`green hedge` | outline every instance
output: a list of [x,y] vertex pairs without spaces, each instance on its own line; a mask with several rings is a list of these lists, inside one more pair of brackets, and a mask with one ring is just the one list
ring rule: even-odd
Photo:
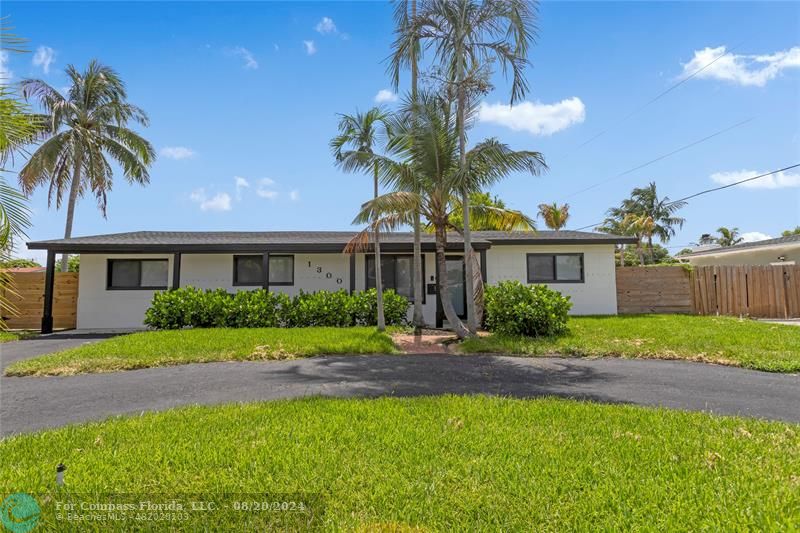
[[554,336],[564,334],[567,330],[568,312],[572,306],[569,296],[565,296],[543,285],[528,286],[516,281],[504,281],[495,286],[485,287],[485,320],[487,329],[501,334],[536,337],[541,336]]
[[[293,298],[283,293],[270,292],[260,289],[250,291],[244,290],[231,294],[222,289],[204,290],[191,287],[184,287],[179,289],[155,293],[151,306],[146,312],[144,323],[153,329],[177,329],[187,327],[207,328],[212,327],[311,327],[316,326],[339,327],[376,325],[377,309],[377,293],[375,289],[349,294],[343,290],[334,292],[324,291],[308,293],[302,291]],[[392,290],[386,290],[384,294],[384,312],[387,325],[405,325],[409,301]]]

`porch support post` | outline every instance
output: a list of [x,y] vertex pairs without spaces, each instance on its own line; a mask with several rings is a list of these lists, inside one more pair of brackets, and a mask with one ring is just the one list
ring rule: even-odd
[[436,295],[436,302],[435,325],[436,328],[443,328],[444,315],[442,303],[441,285],[439,283],[440,278],[439,263],[437,259],[435,262],[436,288],[437,286]]
[[172,284],[171,289],[178,289],[180,286],[181,259],[181,253],[173,253],[173,263]]
[[45,278],[43,313],[41,325],[41,334],[48,334],[53,332],[53,318],[52,314],[53,304],[54,280],[55,272],[55,252],[48,249],[47,254]]
[[355,253],[351,253],[349,259],[349,282],[350,294],[353,294],[355,290],[356,278],[356,258]]
[[262,272],[263,276],[262,281],[262,286],[265,291],[269,291],[269,256],[270,256],[269,252],[264,252],[262,255]]
[[484,284],[487,282],[487,274],[486,253],[486,249],[481,249],[479,253],[480,261],[480,267],[481,277]]

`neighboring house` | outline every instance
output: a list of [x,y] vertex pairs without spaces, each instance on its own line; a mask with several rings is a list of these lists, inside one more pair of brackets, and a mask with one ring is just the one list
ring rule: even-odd
[[725,265],[769,265],[782,264],[791,265],[800,264],[800,235],[791,235],[791,236],[746,243],[725,247],[714,247],[697,249],[691,253],[681,255],[677,258],[694,266]]
[[[143,326],[143,318],[155,291],[182,286],[233,291],[263,287],[293,295],[300,291],[337,290],[357,291],[374,287],[374,253],[343,254],[344,247],[354,236],[354,232],[134,232],[32,242],[28,248],[48,250],[46,294],[42,331],[51,329],[52,282],[56,253],[81,254],[77,319],[78,329],[134,328]],[[482,276],[489,285],[509,278],[526,283],[544,283],[572,298],[572,314],[615,314],[617,309],[614,252],[615,244],[636,242],[633,238],[594,233],[568,231],[542,232],[473,232],[473,247],[479,254]],[[381,236],[384,286],[412,299],[412,233],[390,233]],[[423,309],[426,323],[442,326],[443,314],[437,298],[434,235],[424,234],[422,239],[423,263]],[[458,312],[463,315],[466,311],[464,282],[463,243],[459,235],[449,234],[446,273],[451,283],[450,295]]]

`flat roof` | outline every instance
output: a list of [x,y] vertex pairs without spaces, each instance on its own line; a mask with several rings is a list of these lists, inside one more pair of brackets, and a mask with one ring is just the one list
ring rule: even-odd
[[[225,232],[191,231],[139,231],[132,232],[108,234],[29,242],[27,248],[77,253],[132,252],[192,252],[289,251],[312,253],[316,251],[340,252],[358,232],[324,231]],[[485,249],[497,244],[605,244],[636,243],[635,238],[600,233],[569,231],[504,232],[498,231],[474,231],[472,235],[473,246],[477,249]],[[381,233],[381,244],[387,251],[408,250],[413,243],[413,232]],[[422,233],[422,249],[433,250],[435,245],[435,236],[430,233]],[[456,245],[463,245],[462,236],[456,233],[448,233],[448,249],[456,249]]]
[[711,255],[717,255],[755,250],[766,247],[800,246],[800,235],[791,235],[789,236],[738,244],[733,246],[719,247],[683,254],[679,257],[686,258]]

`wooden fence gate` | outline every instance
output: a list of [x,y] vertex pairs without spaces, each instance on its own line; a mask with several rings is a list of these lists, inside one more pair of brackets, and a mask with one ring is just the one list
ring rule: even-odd
[[800,318],[800,266],[706,266],[694,268],[692,273],[693,311],[698,314],[708,315],[717,314],[766,318]]
[[[2,308],[2,318],[8,329],[40,329],[43,312],[45,272],[10,272],[6,274],[12,278],[13,292],[7,287],[1,285],[0,289],[16,310],[16,314],[12,314],[9,309]],[[53,309],[54,329],[72,329],[76,328],[78,287],[78,274],[70,272],[64,273],[56,272],[53,296]]]

